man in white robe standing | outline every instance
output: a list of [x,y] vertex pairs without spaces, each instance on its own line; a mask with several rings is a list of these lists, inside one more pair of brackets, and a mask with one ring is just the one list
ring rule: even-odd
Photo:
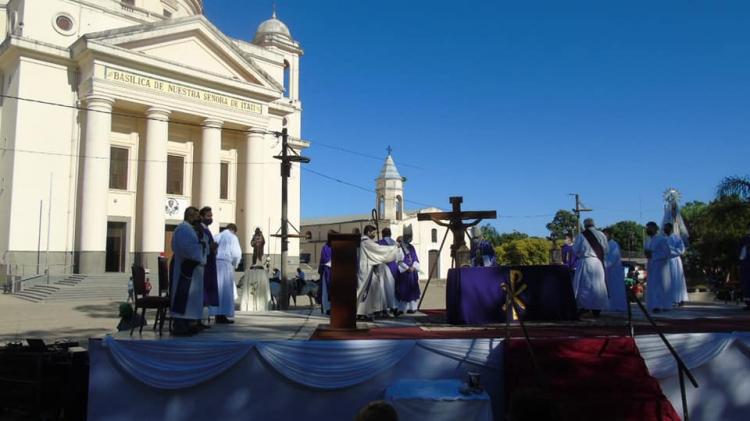
[[188,207],[185,211],[183,222],[177,226],[172,239],[173,261],[173,270],[171,278],[171,304],[170,309],[174,322],[173,335],[191,335],[200,331],[197,325],[202,317],[204,304],[204,269],[209,251],[208,241],[205,237],[200,222],[199,210],[194,207]]
[[595,229],[594,219],[588,218],[584,220],[584,231],[577,236],[572,248],[578,259],[578,266],[574,278],[574,292],[579,310],[584,311],[591,311],[596,318],[602,310],[608,308],[608,296],[605,275],[604,260],[608,250],[608,244],[605,235],[600,231]]
[[357,308],[358,318],[372,320],[373,316],[387,315],[387,301],[384,280],[386,276],[386,271],[390,270],[386,264],[398,260],[400,256],[400,248],[396,245],[380,245],[375,241],[376,227],[367,224],[364,231],[358,252],[358,261],[359,265],[358,273]]
[[612,237],[612,229],[606,228],[602,231],[608,239],[608,251],[606,255],[605,262],[606,271],[605,278],[609,295],[609,311],[625,311],[627,304],[625,280],[625,275],[621,260],[620,246]]
[[647,271],[646,305],[648,310],[655,312],[671,309],[672,305],[672,298],[670,294],[671,288],[671,276],[669,262],[672,256],[672,250],[666,236],[659,233],[658,225],[653,221],[646,224],[646,232],[649,237],[644,247],[645,253],[648,259]]
[[677,307],[684,304],[688,299],[685,276],[683,267],[682,258],[686,251],[685,244],[680,235],[674,232],[673,224],[667,222],[664,226],[664,233],[668,240],[671,249],[671,253],[674,257],[670,257],[669,264],[671,281],[669,294],[671,297],[673,307]]
[[235,301],[237,297],[237,290],[234,278],[234,272],[242,257],[242,252],[240,244],[236,234],[238,227],[234,224],[228,224],[225,230],[218,234],[214,239],[218,247],[217,254],[217,278],[218,284],[219,306],[209,307],[209,314],[214,317],[217,324],[230,324],[235,322],[229,319],[234,317],[235,311]]

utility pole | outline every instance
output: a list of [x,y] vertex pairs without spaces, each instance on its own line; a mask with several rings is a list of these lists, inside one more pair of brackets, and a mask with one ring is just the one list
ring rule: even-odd
[[311,159],[301,156],[288,146],[288,132],[287,128],[283,128],[281,132],[274,132],[275,137],[281,137],[282,142],[281,155],[273,157],[280,160],[282,182],[281,185],[281,219],[280,234],[271,235],[281,239],[281,262],[280,266],[281,274],[281,291],[279,299],[279,305],[280,309],[285,310],[289,308],[289,287],[287,277],[288,239],[291,237],[296,238],[300,237],[299,231],[295,228],[296,234],[290,235],[288,228],[289,223],[288,218],[288,179],[290,175],[292,166],[292,162],[305,163],[309,163]]
[[576,234],[580,234],[580,214],[583,212],[589,212],[593,210],[593,209],[585,207],[580,200],[579,193],[572,193],[568,195],[575,197],[575,208],[572,210],[576,216]]

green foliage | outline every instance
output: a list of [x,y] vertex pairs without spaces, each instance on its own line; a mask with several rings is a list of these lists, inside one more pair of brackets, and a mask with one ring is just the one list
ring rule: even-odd
[[732,176],[723,178],[717,188],[717,195],[719,198],[731,196],[738,196],[741,200],[750,201],[750,177]]
[[481,226],[482,231],[484,238],[491,242],[495,248],[513,240],[521,239],[530,237],[527,234],[516,231],[515,230],[509,233],[498,233],[495,227],[489,224],[486,224]]
[[502,265],[536,265],[549,264],[550,258],[550,251],[552,247],[552,242],[546,239],[536,237],[513,239],[495,248],[498,263]]
[[558,239],[563,239],[566,233],[567,234],[575,235],[577,227],[577,220],[575,214],[569,211],[563,210],[558,210],[555,215],[552,221],[545,226],[550,232],[550,238],[557,240]]
[[613,239],[619,244],[622,250],[634,252],[643,252],[643,238],[645,227],[642,225],[634,221],[620,221],[608,227],[612,230]]
[[738,263],[739,241],[745,233],[750,222],[750,205],[736,196],[727,196],[716,199],[707,205],[699,202],[691,202],[681,210],[690,234],[690,243],[687,248],[686,262],[687,270],[691,275],[723,281],[728,277],[735,278]]
[[500,234],[497,231],[495,227],[488,223],[481,226],[482,235],[483,235],[485,239],[489,241],[495,246],[499,245],[499,238]]

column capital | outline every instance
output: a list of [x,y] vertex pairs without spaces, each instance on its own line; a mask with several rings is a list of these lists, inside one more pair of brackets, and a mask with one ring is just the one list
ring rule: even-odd
[[215,128],[219,129],[223,127],[224,123],[224,121],[216,118],[207,117],[209,118],[205,118],[202,124],[204,128]]
[[111,109],[115,101],[114,98],[104,95],[97,94],[93,94],[84,98],[86,105],[87,109],[98,108],[104,108]]
[[167,109],[162,107],[155,106],[153,107],[149,107],[146,112],[146,116],[150,119],[168,120],[171,111]]
[[270,132],[266,129],[264,128],[260,128],[254,127],[246,130],[246,133],[247,137],[251,137],[264,136]]

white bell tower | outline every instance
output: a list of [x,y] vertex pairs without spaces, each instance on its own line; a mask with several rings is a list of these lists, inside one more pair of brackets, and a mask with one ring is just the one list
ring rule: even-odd
[[376,182],[376,207],[381,218],[388,220],[402,220],[404,213],[404,206],[403,185],[404,179],[399,173],[391,155],[391,149],[389,145],[388,150],[388,154]]

